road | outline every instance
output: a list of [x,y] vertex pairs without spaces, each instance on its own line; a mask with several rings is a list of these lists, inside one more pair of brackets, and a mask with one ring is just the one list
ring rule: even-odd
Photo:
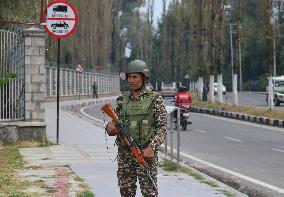
[[[202,114],[191,113],[191,118],[193,123],[187,131],[181,132],[181,150],[184,154],[182,155],[184,161],[191,160],[187,155],[197,158],[228,171],[232,172],[241,177],[246,177],[252,182],[257,185],[261,185],[268,191],[273,191],[277,190],[283,192],[284,197],[284,130],[280,128],[271,127],[218,117]],[[85,112],[102,120],[103,116],[98,107],[92,107],[85,110]],[[173,105],[170,99],[165,99],[167,105]],[[246,103],[250,102],[248,98]]]
[[189,132],[181,132],[181,150],[188,154],[216,165],[244,175],[280,188],[284,188],[284,133],[283,129],[276,128],[253,124],[201,114],[191,114],[193,124],[189,130]]
[[[239,105],[246,106],[251,106],[263,108],[268,108],[266,101],[266,96],[265,92],[240,92],[238,93],[239,101]],[[224,100],[224,102],[233,104],[233,96],[232,92],[228,92],[226,96],[225,94],[223,98]],[[280,106],[275,106],[275,109],[284,110],[284,103],[281,103]]]
[[[270,189],[274,187],[281,188],[284,192],[284,129],[271,127],[218,117],[209,115],[192,113],[191,118],[193,123],[187,132],[181,132],[181,151],[196,158],[201,159],[207,162],[251,178],[256,182],[261,181],[269,185]],[[245,105],[250,105],[263,107],[261,97],[265,97],[265,95],[255,93],[245,92],[240,95],[240,104]],[[173,105],[172,99],[167,98],[165,101],[167,105]],[[230,94],[226,96],[229,101],[230,98]],[[284,106],[279,106],[283,108]]]

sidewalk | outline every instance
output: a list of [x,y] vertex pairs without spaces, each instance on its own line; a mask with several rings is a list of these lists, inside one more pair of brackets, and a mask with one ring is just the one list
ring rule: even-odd
[[[46,168],[57,166],[64,166],[68,165],[75,174],[84,179],[84,182],[89,186],[96,197],[120,197],[117,182],[116,173],[117,165],[115,160],[116,156],[116,148],[114,145],[114,138],[106,136],[103,129],[82,118],[73,115],[61,110],[60,113],[60,133],[59,141],[60,145],[54,145],[49,147],[37,148],[26,148],[19,150],[30,166],[36,166],[40,165]],[[164,197],[181,197],[185,196],[196,197],[217,197],[225,196],[221,190],[226,190],[238,196],[243,196],[240,193],[220,183],[217,189],[201,183],[192,177],[182,173],[164,171],[159,168],[158,180],[159,192],[159,196]],[[46,103],[46,110],[47,134],[49,141],[56,142],[56,103]],[[62,104],[71,104],[72,100],[67,102],[62,102]],[[141,196],[140,190],[137,190],[137,196]],[[74,196],[70,192],[68,196]]]

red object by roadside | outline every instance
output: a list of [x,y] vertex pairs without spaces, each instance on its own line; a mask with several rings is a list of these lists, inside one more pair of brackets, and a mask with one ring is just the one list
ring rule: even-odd
[[184,108],[190,108],[191,106],[192,100],[191,95],[187,92],[180,92],[178,93],[177,94],[175,99],[176,105],[177,107]]

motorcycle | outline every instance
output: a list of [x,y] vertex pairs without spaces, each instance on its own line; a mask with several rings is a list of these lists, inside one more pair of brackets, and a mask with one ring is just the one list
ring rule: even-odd
[[181,108],[180,111],[180,124],[183,130],[186,130],[187,129],[187,125],[189,124],[193,124],[192,123],[190,120],[190,109],[186,108]]
[[[180,109],[180,125],[182,129],[183,130],[187,130],[187,126],[193,123],[190,120],[190,105],[183,103],[179,103],[181,104],[177,105]],[[174,116],[177,120],[177,111],[174,112]],[[178,122],[176,121],[175,121],[176,123]],[[177,128],[177,123],[176,126]]]

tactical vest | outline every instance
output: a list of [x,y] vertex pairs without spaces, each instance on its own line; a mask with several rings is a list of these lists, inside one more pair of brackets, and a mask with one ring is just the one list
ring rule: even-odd
[[156,92],[151,92],[146,94],[148,95],[142,100],[133,100],[129,98],[129,94],[123,96],[123,99],[121,115],[121,121],[125,123],[128,127],[135,141],[139,143],[142,147],[144,147],[150,143],[150,139],[153,135],[155,131],[154,125],[153,114],[153,100],[157,94]]

